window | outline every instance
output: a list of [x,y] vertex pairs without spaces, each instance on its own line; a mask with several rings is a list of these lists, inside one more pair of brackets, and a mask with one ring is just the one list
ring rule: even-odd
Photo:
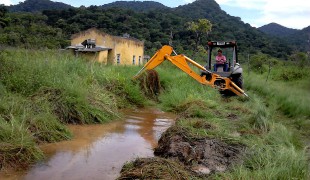
[[139,65],[141,65],[141,56],[139,56]]
[[117,54],[117,64],[120,64],[120,54]]
[[133,60],[132,64],[135,65],[135,55],[133,55]]

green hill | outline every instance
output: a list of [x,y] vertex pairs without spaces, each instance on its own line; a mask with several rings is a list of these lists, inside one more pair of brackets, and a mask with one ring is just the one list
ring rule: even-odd
[[299,51],[306,52],[306,51],[310,52],[310,26],[307,27],[293,34],[288,36],[287,39],[288,43],[290,43],[294,46],[294,50]]
[[291,35],[298,32],[298,30],[296,29],[288,28],[276,23],[271,23],[269,24],[268,24],[258,28],[261,31],[267,34],[274,36],[283,37]]
[[151,10],[160,9],[169,9],[169,7],[167,7],[164,5],[158,2],[150,1],[116,1],[111,3],[108,3],[98,7],[100,7],[105,9],[119,7],[117,8],[122,8],[131,9],[131,10],[143,12]]
[[59,2],[55,2],[48,0],[26,0],[23,2],[19,2],[19,4],[9,6],[8,8],[10,12],[39,12],[44,10],[57,9],[57,10],[64,9],[72,8],[73,6],[63,3]]
[[275,23],[271,23],[258,28],[258,29],[268,35],[272,37],[278,37],[280,38],[292,47],[294,51],[301,51],[303,52],[310,51],[310,42],[309,44],[310,36],[310,26],[307,27],[300,30],[288,28]]

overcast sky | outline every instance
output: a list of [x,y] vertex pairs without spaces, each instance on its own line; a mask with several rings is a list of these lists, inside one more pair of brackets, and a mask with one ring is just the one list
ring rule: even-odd
[[[282,25],[290,28],[301,29],[310,25],[310,0],[244,0],[215,0],[221,7],[225,11],[232,16],[236,16],[241,17],[242,21],[250,24],[255,27],[259,27],[268,23],[275,22]],[[82,5],[88,6],[93,5],[101,5],[115,1],[116,0],[83,0],[85,1],[77,0],[52,0],[55,1],[62,2],[73,6],[78,7]],[[153,0],[161,3],[167,6],[171,7],[175,7],[193,2],[195,0]],[[14,4],[24,0],[0,0],[1,4],[7,4],[5,5]]]

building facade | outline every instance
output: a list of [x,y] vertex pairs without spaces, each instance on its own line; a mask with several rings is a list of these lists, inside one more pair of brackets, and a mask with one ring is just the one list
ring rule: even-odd
[[71,45],[68,49],[73,49],[76,55],[85,57],[91,60],[97,61],[102,63],[114,65],[138,65],[143,63],[144,51],[144,42],[133,38],[129,37],[129,35],[124,35],[123,37],[119,36],[113,36],[105,33],[95,28],[92,28],[85,31],[72,35],[71,40]]

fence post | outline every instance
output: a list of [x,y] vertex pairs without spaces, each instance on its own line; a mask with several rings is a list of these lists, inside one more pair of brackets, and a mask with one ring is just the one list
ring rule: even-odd
[[250,56],[248,52],[248,76],[250,73]]
[[266,80],[267,83],[271,70],[271,62],[269,58],[269,68]]

